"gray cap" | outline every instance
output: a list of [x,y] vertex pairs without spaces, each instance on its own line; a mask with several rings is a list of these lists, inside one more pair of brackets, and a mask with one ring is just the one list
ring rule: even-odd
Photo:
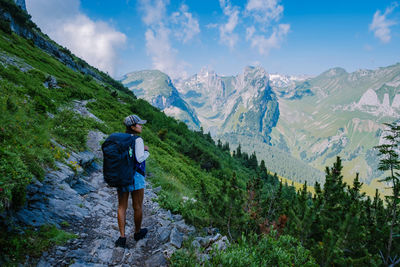
[[141,124],[141,125],[146,123],[147,122],[146,120],[142,120],[139,116],[135,115],[131,115],[127,116],[124,120],[124,123],[126,127],[132,126],[137,124]]

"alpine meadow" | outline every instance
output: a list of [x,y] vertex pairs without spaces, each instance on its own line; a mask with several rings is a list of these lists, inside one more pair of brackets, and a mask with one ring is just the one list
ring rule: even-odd
[[[181,76],[160,67],[126,71],[118,77],[99,65],[91,64],[70,47],[60,43],[37,24],[30,12],[28,0],[0,0],[0,266],[397,266],[400,261],[400,63],[371,70],[347,71],[341,68],[331,68],[318,75],[294,75],[272,74],[259,64],[248,61],[236,75],[219,74],[210,67],[203,68],[196,74]],[[143,224],[149,231],[145,238],[136,241],[133,210],[130,199],[126,220],[127,246],[122,248],[113,245],[118,236],[117,209],[119,192],[104,182],[102,144],[109,134],[127,131],[122,119],[134,113],[145,121],[141,135],[150,154],[146,162],[146,186],[144,190]],[[247,1],[246,12],[229,1],[220,0],[218,5],[233,19],[243,13],[242,24],[260,2],[278,5],[281,1]],[[155,12],[152,17],[144,16],[143,23],[154,30],[146,32],[146,41],[159,34],[156,27],[167,27],[165,21],[149,24],[158,18]],[[177,25],[181,15],[190,21],[197,18],[189,12],[189,2],[167,18]],[[141,12],[152,3],[162,11],[164,5],[176,5],[175,1],[142,1],[131,1]],[[210,23],[205,28],[225,33],[226,40],[234,35],[229,29]],[[244,41],[259,34],[249,27]],[[175,48],[159,52],[176,54]],[[136,53],[141,53],[138,43],[134,43]],[[176,38],[181,38],[186,31],[182,29]],[[90,10],[82,3],[81,12]],[[105,33],[111,27],[102,25]],[[270,21],[279,21],[279,14]],[[283,33],[275,32],[278,40]],[[173,36],[171,28],[167,33]]]

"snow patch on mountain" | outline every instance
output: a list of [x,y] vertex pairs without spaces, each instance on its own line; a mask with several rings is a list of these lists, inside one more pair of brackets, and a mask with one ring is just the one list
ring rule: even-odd
[[296,76],[287,75],[277,74],[269,74],[270,84],[272,87],[276,87],[280,88],[294,86],[296,81],[303,81],[311,77],[311,76],[306,75]]

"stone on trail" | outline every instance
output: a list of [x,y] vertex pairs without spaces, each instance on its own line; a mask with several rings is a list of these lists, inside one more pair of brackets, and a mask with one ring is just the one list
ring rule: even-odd
[[169,236],[170,238],[171,230],[171,229],[167,227],[161,227],[157,229],[158,235],[159,235],[159,239],[161,243],[165,243],[168,242]]
[[145,266],[147,267],[162,266],[167,266],[167,262],[164,256],[161,252],[158,253],[152,256],[145,262]]
[[181,248],[183,240],[183,236],[182,233],[180,233],[176,227],[174,227],[171,232],[170,239],[170,243],[177,248]]

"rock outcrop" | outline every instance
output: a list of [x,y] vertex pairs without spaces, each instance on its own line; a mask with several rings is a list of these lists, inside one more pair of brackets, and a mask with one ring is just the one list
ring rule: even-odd
[[15,0],[15,2],[20,8],[26,12],[27,12],[25,1],[26,0]]

